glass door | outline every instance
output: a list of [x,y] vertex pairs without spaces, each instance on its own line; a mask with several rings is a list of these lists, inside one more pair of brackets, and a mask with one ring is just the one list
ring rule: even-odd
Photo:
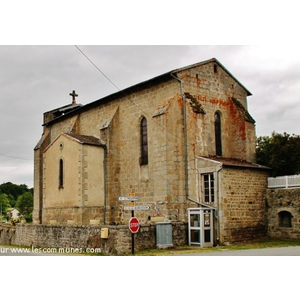
[[200,246],[201,244],[201,226],[200,228],[201,220],[200,213],[199,209],[189,209],[189,245],[196,245]]
[[213,245],[213,237],[212,233],[213,233],[212,227],[213,220],[212,218],[213,214],[213,210],[211,209],[202,209],[201,213],[203,214],[203,227],[202,227],[204,232],[203,237],[202,246],[205,247],[205,246],[208,247]]

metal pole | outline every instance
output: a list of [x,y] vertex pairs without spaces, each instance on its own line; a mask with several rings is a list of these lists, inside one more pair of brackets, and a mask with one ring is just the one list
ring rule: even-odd
[[[134,233],[132,233],[132,254],[134,254]],[[132,210],[131,215],[133,218],[134,216],[134,210]],[[135,202],[133,201],[132,201],[133,203]]]

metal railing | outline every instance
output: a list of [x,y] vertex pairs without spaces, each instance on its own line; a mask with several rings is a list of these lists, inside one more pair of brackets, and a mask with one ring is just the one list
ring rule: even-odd
[[268,188],[288,188],[299,187],[300,189],[300,175],[290,175],[292,176],[288,176],[270,177],[268,179]]

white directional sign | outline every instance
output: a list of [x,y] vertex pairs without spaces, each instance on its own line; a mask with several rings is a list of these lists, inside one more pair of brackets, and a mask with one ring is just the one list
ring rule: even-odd
[[138,199],[138,197],[136,196],[119,196],[118,199],[120,201],[137,201]]
[[124,210],[129,210],[133,211],[142,210],[149,210],[150,208],[150,206],[146,205],[140,205],[136,206],[124,206]]

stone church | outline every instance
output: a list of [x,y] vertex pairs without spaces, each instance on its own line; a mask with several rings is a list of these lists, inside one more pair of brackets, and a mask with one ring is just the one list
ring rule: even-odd
[[190,208],[201,208],[213,211],[213,243],[224,243],[263,236],[266,232],[265,197],[267,185],[268,169],[255,163],[255,122],[247,108],[247,97],[252,95],[216,58],[173,70],[85,105],[76,103],[77,94],[73,90],[72,103],[44,113],[43,131],[42,136],[34,150],[34,206],[33,217],[39,224],[49,224],[52,220],[58,224],[66,224],[71,220],[74,224],[89,225],[91,220],[98,220],[98,224],[127,224],[133,212],[124,208],[131,204],[119,198],[133,195],[138,199],[134,204],[150,208],[134,212],[142,224],[151,224],[153,216],[162,215],[164,219],[173,222],[190,222],[188,212]]

